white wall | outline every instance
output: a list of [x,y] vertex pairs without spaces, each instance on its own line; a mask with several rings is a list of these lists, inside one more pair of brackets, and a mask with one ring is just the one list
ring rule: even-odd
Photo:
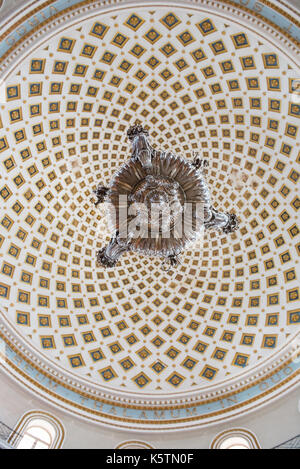
[[20,417],[29,410],[44,410],[59,418],[66,430],[66,437],[63,447],[68,449],[75,448],[101,448],[112,449],[121,442],[127,440],[141,440],[146,441],[156,448],[177,448],[209,448],[211,441],[218,433],[233,427],[241,427],[252,431],[257,437],[263,448],[271,448],[300,434],[300,414],[298,408],[298,404],[300,397],[300,388],[261,410],[233,420],[229,424],[215,425],[195,431],[157,434],[134,433],[114,430],[91,424],[60,411],[58,408],[48,405],[22,388],[0,370],[0,421],[13,428]]

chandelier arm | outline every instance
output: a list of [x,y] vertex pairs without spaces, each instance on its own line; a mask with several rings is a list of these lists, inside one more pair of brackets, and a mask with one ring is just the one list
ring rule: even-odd
[[115,234],[111,239],[107,246],[98,251],[97,256],[97,263],[102,266],[110,268],[115,266],[120,258],[124,253],[129,251],[131,247],[130,244],[130,240],[126,239],[121,239],[117,230]]

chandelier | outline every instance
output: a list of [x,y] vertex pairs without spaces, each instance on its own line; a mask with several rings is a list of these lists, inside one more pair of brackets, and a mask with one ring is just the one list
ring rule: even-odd
[[228,234],[238,229],[238,220],[236,215],[232,213],[221,213],[212,207],[209,189],[205,177],[208,161],[197,156],[191,162],[181,156],[169,152],[157,151],[150,145],[148,132],[140,125],[135,125],[129,128],[127,135],[132,144],[132,154],[130,159],[122,165],[114,175],[108,187],[100,184],[94,192],[97,199],[95,205],[107,202],[109,226],[112,232],[112,237],[108,245],[97,252],[97,263],[102,266],[111,268],[115,266],[122,255],[130,251],[137,252],[144,255],[163,258],[162,267],[167,270],[178,265],[181,252],[189,245],[194,242],[205,230],[218,230]]

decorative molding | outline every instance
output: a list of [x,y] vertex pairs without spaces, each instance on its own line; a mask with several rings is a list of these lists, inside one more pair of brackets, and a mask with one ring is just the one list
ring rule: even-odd
[[148,443],[143,441],[137,440],[130,440],[128,441],[124,441],[118,444],[115,448],[116,450],[125,449],[156,449]]
[[[144,6],[143,2],[129,2],[125,0],[117,2],[117,0],[107,1],[86,0],[78,3],[78,0],[70,0],[66,9],[61,5],[59,11],[55,4],[56,0],[49,0],[38,7],[27,13],[26,17],[14,24],[9,26],[2,36],[6,45],[4,49],[0,47],[0,64],[0,76],[16,61],[17,57],[32,48],[34,42],[39,41],[46,32],[48,38],[51,29],[60,28],[62,23],[70,25],[81,15],[93,15],[96,9],[98,17],[100,9],[107,14],[108,10],[135,8],[139,5]],[[300,33],[293,37],[287,32],[295,24],[300,32],[299,22],[295,16],[291,16],[284,10],[273,5],[268,1],[255,2],[252,10],[242,5],[239,0],[218,0],[207,3],[207,0],[199,0],[191,3],[191,8],[212,13],[238,21],[254,31],[258,32],[257,27],[264,31],[265,38],[273,38],[273,44],[279,46],[280,42],[284,48],[297,56]],[[261,15],[263,11],[257,12],[256,4],[264,4],[266,8],[266,15],[270,15],[273,21]],[[286,25],[285,30],[274,23],[278,16],[280,25],[283,17]],[[18,31],[19,37],[7,36],[10,31]],[[163,2],[159,1],[152,5],[170,5],[168,1]],[[33,22],[29,18],[37,14],[42,15]],[[181,7],[183,2],[176,2],[176,6]],[[118,3],[117,6],[110,6],[114,3]],[[151,4],[147,3],[147,7],[151,7]],[[183,8],[187,8],[185,3]],[[122,3],[126,4],[123,8]]]
[[241,437],[246,440],[249,446],[249,449],[261,449],[261,447],[256,436],[250,431],[246,429],[242,428],[232,428],[218,434],[213,440],[210,447],[212,449],[220,449],[221,446],[224,441],[232,437]]
[[[17,325],[16,316],[19,298],[3,299],[3,305],[7,306],[7,311],[2,312],[0,326],[2,339],[0,344],[1,354],[1,367],[18,382],[41,398],[56,405],[60,408],[88,420],[119,428],[144,431],[171,431],[195,428],[219,422],[226,422],[237,416],[258,408],[286,393],[299,383],[299,364],[296,358],[299,353],[299,341],[297,346],[297,338],[299,334],[294,334],[298,319],[288,322],[293,311],[289,311],[290,316],[281,311],[281,316],[284,320],[284,329],[278,326],[278,333],[284,338],[275,349],[258,346],[260,356],[258,364],[244,368],[230,359],[228,365],[236,370],[236,375],[227,377],[228,369],[227,363],[225,373],[216,383],[207,381],[199,385],[198,372],[193,387],[180,391],[180,387],[174,388],[174,392],[167,392],[166,388],[158,392],[148,392],[146,387],[143,392],[124,387],[114,388],[110,382],[96,382],[87,375],[88,370],[80,376],[80,370],[68,370],[56,363],[53,355],[45,349],[51,344],[55,352],[54,338],[45,338],[44,350],[30,342],[29,336],[34,339],[39,336],[42,330],[35,329],[36,325],[30,330],[30,321],[31,307],[35,308],[36,304],[27,303],[27,309]],[[120,12],[126,14],[139,6],[145,6],[145,2],[82,2],[60,12],[49,9],[56,3],[52,2],[40,2],[38,6],[41,10],[25,11],[27,18],[18,19],[18,30],[14,21],[8,21],[5,27],[6,40],[13,31],[17,35],[2,53],[1,72],[4,79],[20,80],[19,85],[11,89],[12,93],[17,92],[23,82],[14,73],[22,60],[32,54],[32,60],[38,47],[46,46],[46,42],[52,40],[56,44],[53,37],[72,26],[77,29],[87,21],[91,21],[96,18],[102,18],[105,13],[113,14]],[[208,2],[202,1],[189,3],[190,11],[208,15],[213,14],[216,20],[234,27],[241,25],[249,35],[255,33],[255,43],[258,48],[258,42],[262,42],[263,48],[267,43],[269,49],[275,54],[275,61],[279,60],[275,51],[280,51],[280,60],[284,60],[284,73],[289,77],[288,73],[297,73],[297,65],[296,58],[298,49],[294,39],[287,33],[276,27],[268,21],[263,20],[261,14],[253,13],[233,2],[217,1]],[[23,96],[9,103],[12,120],[17,115],[16,121],[21,121],[21,114],[23,107],[22,101],[27,97],[27,85],[33,77],[37,77],[35,69],[27,67],[26,90]],[[1,288],[1,294],[4,298],[10,290],[12,296],[18,293],[15,282],[19,279],[19,270],[23,269],[21,263],[12,266],[13,258],[10,254],[8,270],[14,268],[18,273],[18,279],[9,278],[4,271],[1,278],[5,284]],[[285,129],[282,116],[286,117],[288,100],[288,81],[285,80],[285,97],[281,96],[285,107],[282,114],[275,114],[281,127],[280,138],[286,139]],[[147,3],[147,8],[164,6],[169,8],[170,2],[155,2]],[[270,73],[272,78],[275,68],[271,65],[272,70],[268,72],[268,64],[263,64],[260,56],[262,74]],[[294,161],[285,154],[281,157],[287,161],[286,170],[291,171]],[[10,216],[3,223],[0,229],[6,230],[15,214],[10,212]],[[174,2],[181,13],[187,8],[188,2]],[[241,67],[239,54],[242,49],[232,49],[237,65]],[[37,64],[42,71],[46,62],[49,67],[48,55],[46,59],[38,59]],[[27,339],[21,336],[21,328],[25,328],[24,323],[27,319],[28,330]],[[295,132],[297,115],[290,114],[289,120]],[[273,167],[267,165],[268,161],[257,159],[259,165],[266,165],[268,176]],[[8,134],[7,130],[3,128],[4,135],[1,144],[6,146]],[[8,154],[3,153],[7,165],[12,164],[9,160],[11,150],[7,149]],[[228,39],[231,48],[235,47],[224,27],[224,38]],[[284,80],[281,69],[280,78],[275,79],[276,87],[280,86],[280,81]],[[298,281],[294,278],[286,287],[292,289]],[[62,74],[56,74],[53,85],[60,87],[56,77],[64,78]],[[291,193],[289,199],[285,198],[282,204],[289,205],[290,201],[295,195]],[[243,356],[244,361],[250,358],[255,362],[255,352],[251,355]],[[255,123],[254,131],[256,136],[260,131],[260,124]],[[274,8],[276,12],[287,20],[286,13]],[[65,48],[60,54],[66,54],[65,64],[70,57]],[[263,339],[264,325],[262,326],[259,338],[261,344]],[[50,85],[44,75],[40,79],[41,83]],[[289,137],[290,147],[294,144],[294,137],[292,133]],[[294,34],[297,19],[289,29]],[[293,247],[291,240],[294,235],[290,232],[288,245]],[[220,56],[211,51],[214,62]],[[34,21],[32,14],[41,16],[38,21]],[[287,303],[291,310],[296,307],[295,303]],[[244,78],[248,73],[240,69],[240,74]],[[272,334],[273,346],[277,339],[277,335]],[[247,88],[243,81],[243,91],[247,96]],[[272,313],[281,308],[275,304]],[[32,180],[28,178],[29,184],[35,190]],[[44,8],[48,8],[48,15],[42,16],[45,12]],[[271,189],[270,200],[276,192]],[[254,90],[253,95],[264,95]],[[248,345],[237,342],[238,347]],[[191,66],[196,68],[190,56]],[[11,210],[11,198],[7,210]],[[16,301],[16,309],[14,309],[12,301]],[[270,2],[261,2],[267,7]],[[10,135],[14,147],[14,136]],[[253,154],[251,158],[250,168],[252,168]],[[182,125],[181,136],[185,133]],[[187,279],[183,270],[182,278]],[[174,32],[174,40],[179,41]],[[296,182],[290,178],[291,185]],[[291,207],[292,213],[296,206],[296,201],[295,206]],[[264,204],[270,204],[269,198]],[[242,314],[248,311],[240,309]],[[95,365],[95,374],[99,373]],[[26,21],[30,28],[24,26]],[[280,271],[284,282],[282,268]],[[93,363],[89,363],[91,371]],[[283,344],[286,337],[290,338]],[[269,80],[269,75],[263,77]],[[268,104],[266,99],[263,106]],[[216,110],[215,115],[221,114]],[[255,170],[262,169],[254,166]],[[34,292],[30,288],[32,297]],[[227,76],[225,74],[224,86]],[[37,315],[33,314],[35,321]],[[256,146],[257,140],[252,145]],[[249,76],[253,76],[252,70]],[[8,165],[7,171],[11,171]],[[63,337],[58,335],[59,340]],[[266,86],[266,79],[263,86]],[[30,123],[30,133],[32,127]],[[51,147],[51,138],[49,142]]]
[[250,370],[243,376],[239,376],[227,381],[225,386],[216,386],[212,389],[204,389],[191,393],[180,394],[176,397],[159,395],[159,398],[127,396],[123,393],[114,391],[109,393],[100,387],[74,376],[57,367],[52,366],[23,341],[25,340],[8,330],[1,319],[0,324],[0,336],[6,345],[0,346],[0,366],[26,388],[32,391],[47,401],[59,405],[60,409],[68,411],[89,420],[130,430],[151,431],[170,431],[195,428],[212,423],[228,421],[235,416],[258,408],[288,391],[299,383],[300,361],[291,361],[295,354],[292,340],[276,354],[264,364]]

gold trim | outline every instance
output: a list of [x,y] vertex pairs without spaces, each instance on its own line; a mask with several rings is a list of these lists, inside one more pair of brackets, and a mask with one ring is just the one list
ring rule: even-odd
[[[294,58],[288,55],[287,54],[282,48],[277,45],[277,47],[281,52],[282,53],[288,57],[290,61],[292,61],[298,68],[298,65]],[[9,75],[14,71],[17,66],[16,64],[9,72],[8,75]],[[221,12],[218,15],[220,18],[225,19]],[[260,34],[256,32],[257,35],[263,38],[266,38]],[[234,18],[232,21],[237,24],[239,24]],[[27,54],[24,58],[24,59],[29,56],[32,51],[31,52]],[[65,31],[69,27],[65,27],[61,32]],[[251,33],[255,31],[250,27]],[[81,22],[79,21],[78,23],[78,21],[73,24],[75,25]],[[32,50],[36,50],[39,46],[37,46]],[[194,10],[198,11],[200,9],[194,8]],[[273,43],[271,39],[267,39],[269,40],[269,42]],[[186,7],[179,6],[179,8],[184,8]],[[42,23],[38,26],[41,26],[45,23]],[[125,9],[123,8],[119,8],[119,10]],[[2,61],[2,59],[1,58],[0,61],[0,65]],[[92,17],[96,16],[99,17],[96,14]],[[47,40],[46,39],[42,41],[44,42],[43,43]],[[16,47],[17,43],[13,45]],[[108,13],[107,11],[104,13]]]
[[[78,404],[71,402],[71,406],[82,410],[86,412],[106,418],[106,421],[100,422],[106,424],[108,419],[124,422],[143,424],[147,423],[150,424],[159,425],[174,424],[175,419],[171,420],[152,420],[132,419],[117,417],[113,415],[104,414],[98,411],[85,408]],[[230,407],[230,409],[222,409],[219,411],[208,414],[176,420],[176,423],[187,422],[198,420],[202,420],[217,415],[221,415],[229,411],[230,412],[250,403],[256,401],[260,398],[279,388],[282,385],[287,383],[293,379],[294,375],[292,375],[283,382],[267,391],[252,399],[242,404]],[[29,377],[12,364],[11,365],[12,368],[39,388],[57,399],[70,405],[68,401],[36,383]],[[194,425],[189,425],[185,427],[177,427],[179,426],[164,428],[164,430],[181,430],[185,428],[190,428],[199,426],[199,423]],[[32,389],[33,392],[45,399],[45,395],[37,392],[36,390]],[[85,416],[77,412],[72,409],[72,413],[81,417],[85,417]],[[249,412],[249,408],[239,412],[239,416],[245,413]],[[60,404],[60,409],[65,409],[66,411],[70,411],[70,409],[61,405]],[[110,426],[120,427],[119,425],[109,422]],[[286,389],[283,392],[294,387],[293,383]],[[99,420],[89,417],[89,419],[99,423]],[[216,423],[223,420],[221,417],[213,422]],[[127,429],[137,429],[136,427],[126,426]],[[273,399],[271,397],[263,403],[265,403]],[[10,370],[5,370],[14,377]],[[9,364],[10,364],[8,360],[4,360]],[[295,376],[298,374],[296,371]],[[57,405],[56,401],[54,404]]]
[[[47,2],[32,10],[28,14],[24,16],[7,30],[5,33],[0,36],[0,41],[4,40],[8,35],[27,19],[33,16],[41,10],[45,8],[53,3],[57,1],[58,0],[48,0]],[[25,7],[21,12],[26,10],[29,7]],[[2,27],[3,27],[10,22],[8,21],[7,21]],[[30,6],[34,5],[35,1]],[[44,23],[40,23],[40,25],[42,24]]]
[[[36,0],[34,0],[31,4],[22,9],[23,10],[18,11],[18,14],[20,14],[25,11],[36,3]],[[9,20],[7,21],[2,25],[0,26],[3,28],[11,21]],[[3,0],[1,0],[2,3]]]
[[[185,406],[181,406],[184,407],[191,407],[191,405],[183,405]],[[162,407],[162,409],[166,409],[166,407]],[[45,23],[40,23],[42,24],[38,26],[40,26],[44,24]],[[235,8],[236,7],[238,6],[234,4]],[[63,13],[66,11],[64,9],[64,12],[60,12]],[[213,399],[216,400],[220,400],[218,399]],[[227,3],[231,3],[233,2],[229,2]],[[241,8],[240,4],[239,7]],[[53,19],[53,18],[54,17],[50,18]],[[51,379],[53,379],[52,376]],[[76,7],[78,6],[77,4]],[[84,1],[83,3],[85,3]],[[88,1],[87,3],[89,3]],[[230,395],[232,395],[231,393]],[[254,15],[254,12],[253,13]],[[22,38],[22,40],[23,40],[23,39]],[[44,374],[44,373],[43,372],[43,374]],[[34,382],[34,381],[33,380],[33,382]],[[251,386],[252,386],[252,385],[251,384]],[[77,390],[77,392],[78,392],[78,391]],[[233,392],[233,394],[234,394],[234,393]],[[54,393],[54,395],[55,395],[55,394]],[[243,405],[244,405],[244,404],[243,403]],[[177,408],[177,407],[176,406],[176,408]]]
[[[148,443],[140,440],[127,440],[118,444],[115,448],[116,449],[124,449],[123,447],[124,445],[133,444],[139,444],[147,447],[145,448],[140,448],[143,449],[153,449],[155,448]],[[127,449],[126,447],[125,449]]]
[[223,435],[224,436],[227,435],[229,436],[239,432],[242,433],[246,434],[255,442],[256,448],[249,448],[252,449],[261,449],[261,447],[258,441],[256,436],[250,431],[246,429],[240,428],[231,428],[220,433],[215,437],[210,446],[211,449],[218,449],[220,448],[216,447],[217,441],[221,439]]
[[[296,20],[295,19],[295,18],[291,16],[283,10],[275,5],[271,2],[267,0],[260,0],[260,2],[281,14],[292,22],[299,27],[300,27],[300,22]],[[299,15],[299,11],[293,9],[291,6],[285,5],[279,0],[276,0],[280,3],[287,8],[289,8],[295,13]],[[223,1],[225,0],[220,0]]]
[[[122,404],[110,401],[106,399],[100,399],[95,396],[83,392],[68,385],[56,378],[50,375],[33,363],[16,348],[0,330],[0,335],[10,348],[33,368],[57,384],[78,394],[82,397],[91,399],[97,402],[101,402],[108,405],[117,406],[121,408],[128,408],[140,410],[174,410],[194,407],[197,405],[203,405],[229,398],[230,397],[236,394],[251,388],[263,381],[264,381],[280,371],[290,363],[292,362],[292,358],[282,364],[277,368],[273,368],[272,372],[263,376],[263,377],[252,382],[249,385],[242,387],[235,391],[224,394],[215,398],[205,400],[200,403],[195,402],[188,404],[165,406],[146,406],[140,405],[136,406],[131,404]],[[38,387],[45,390],[53,396],[57,396],[48,389],[39,384],[13,364],[7,357],[2,354],[4,361],[17,371],[19,370],[20,374]],[[262,394],[251,399],[245,403],[239,404],[238,407],[257,399],[271,391],[265,391],[267,392]],[[300,369],[291,374],[288,379],[289,380],[300,373]],[[277,389],[278,385],[275,386],[270,389]],[[58,396],[58,398],[68,402],[63,398]],[[76,405],[74,402],[72,405]]]
[[[35,28],[21,38],[1,57],[0,62],[1,64],[16,47],[29,37],[31,34],[58,17],[63,15],[80,7],[93,2],[93,0],[85,0],[60,12],[41,23]],[[238,5],[229,0],[220,0],[220,1],[253,15],[265,23],[270,25],[282,34],[290,39],[295,45],[299,46],[299,41],[295,40],[288,32],[270,21],[258,13],[251,10],[242,5]],[[0,36],[0,41],[4,40],[9,34],[27,19],[44,8],[55,2],[57,0],[48,0],[46,3],[36,8],[21,19],[7,30],[4,34]],[[281,9],[271,4],[266,0],[261,0],[262,3],[270,7],[282,15],[298,27],[300,27],[300,22],[295,19]],[[178,5],[178,8],[187,8],[180,5]],[[122,8],[123,10],[127,6],[125,4]],[[127,8],[130,8],[129,4]]]

